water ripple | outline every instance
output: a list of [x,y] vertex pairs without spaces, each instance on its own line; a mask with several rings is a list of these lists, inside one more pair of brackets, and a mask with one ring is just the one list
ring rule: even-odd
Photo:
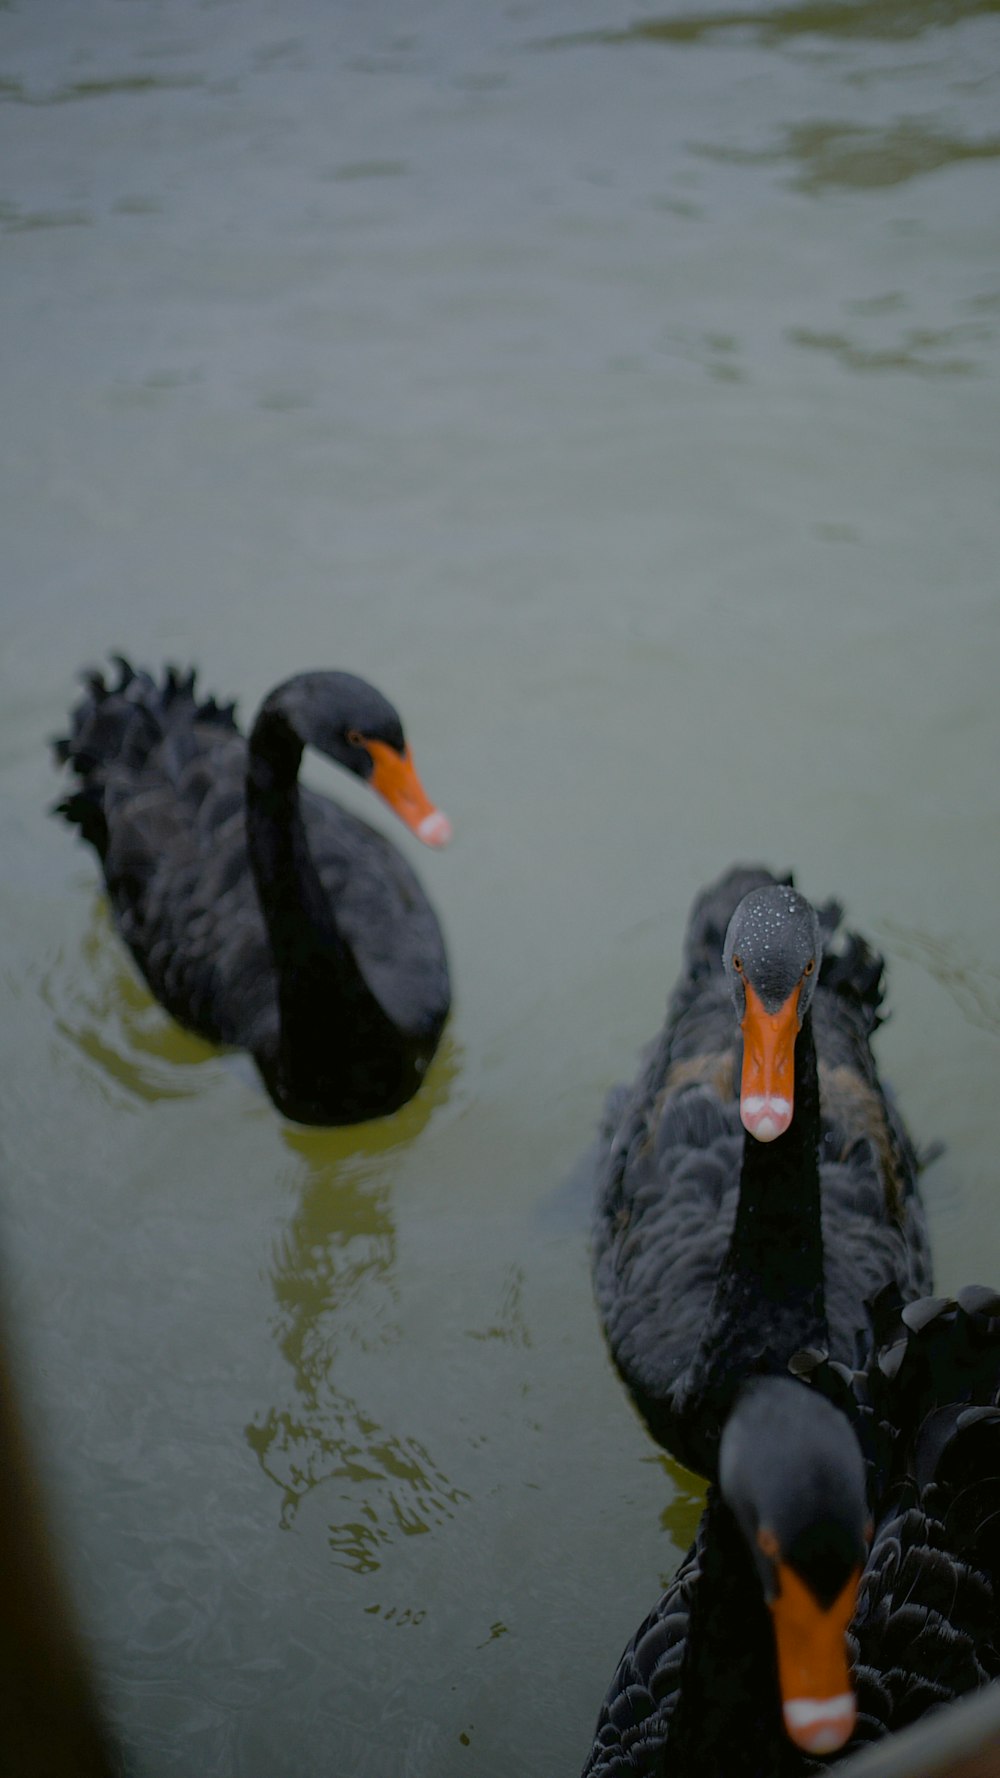
[[985,161],[1000,157],[1000,135],[975,140],[946,134],[911,118],[904,118],[881,130],[833,120],[816,120],[787,126],[784,142],[776,148],[758,150],[708,144],[692,144],[693,152],[713,161],[750,166],[776,164],[788,159],[799,163],[800,171],[792,184],[800,190],[815,194],[829,188],[868,190],[899,186],[943,168],[974,161]]
[[829,353],[849,370],[870,372],[909,372],[923,377],[966,376],[978,374],[982,366],[973,358],[950,354],[950,347],[971,340],[984,340],[992,337],[992,330],[960,325],[944,329],[908,329],[897,345],[885,347],[866,346],[844,334],[799,328],[789,330],[787,336],[792,343],[805,348]]
[[0,101],[43,107],[117,95],[129,95],[189,89],[203,87],[205,83],[201,76],[175,76],[136,74],[72,81],[45,92],[31,92],[16,78],[0,77]]
[[568,47],[595,43],[616,45],[642,41],[680,45],[696,44],[731,33],[751,34],[760,44],[772,45],[806,36],[819,36],[837,40],[868,39],[891,41],[917,38],[928,32],[951,28],[975,17],[1000,13],[1000,0],[867,0],[866,4],[828,3],[780,6],[771,9],[737,8],[716,12],[682,13],[668,18],[639,20],[625,27],[567,33],[546,39],[540,47]]
[[[362,1376],[393,1398],[396,1387],[391,1373],[404,1336],[396,1315],[397,1240],[387,1160],[414,1137],[449,1094],[458,1052],[445,1041],[420,1096],[400,1113],[350,1132],[286,1131],[286,1143],[307,1162],[296,1209],[275,1244],[271,1281],[275,1300],[274,1337],[292,1376],[291,1398],[265,1406],[243,1430],[248,1446],[280,1496],[279,1523],[291,1527],[304,1501],[321,1487],[339,1503],[327,1525],[327,1543],[338,1563],[361,1575],[379,1569],[385,1549],[399,1538],[422,1535],[449,1520],[470,1495],[450,1478],[410,1424],[408,1401],[393,1425],[362,1398]],[[519,1307],[516,1280],[503,1309],[516,1333]]]
[[921,967],[949,993],[970,1025],[994,1036],[1000,1036],[1000,968],[987,965],[968,946],[919,928],[906,926],[893,920],[886,920],[885,924],[898,954]]
[[101,894],[95,899],[80,956],[60,957],[41,975],[38,993],[53,1013],[55,1026],[104,1077],[103,1084],[116,1102],[121,1088],[134,1100],[149,1102],[187,1097],[201,1092],[224,1064],[220,1050],[177,1025],[155,1000],[135,969],[113,925],[107,901]]

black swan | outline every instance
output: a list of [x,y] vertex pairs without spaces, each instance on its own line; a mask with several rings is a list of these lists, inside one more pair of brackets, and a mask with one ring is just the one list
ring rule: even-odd
[[740,1392],[722,1435],[718,1482],[712,1485],[695,1542],[666,1592],[625,1649],[599,1716],[583,1778],[788,1778],[821,1769],[827,1755],[880,1738],[1000,1675],[1000,1295],[974,1287],[953,1300],[927,1299],[910,1303],[870,1369],[837,1391],[846,1413],[800,1379],[755,1378]]
[[373,787],[421,840],[436,847],[447,842],[451,825],[427,798],[412,764],[399,716],[386,697],[362,679],[340,671],[307,671],[284,681],[265,697],[247,741],[237,729],[233,708],[195,697],[195,675],[168,670],[161,683],[120,659],[117,685],[92,672],[56,753],[74,769],[80,785],[58,808],[95,845],[118,927],[154,995],[177,1021],[208,1039],[251,1051],[271,1098],[284,1116],[304,1124],[348,1124],[392,1112],[415,1094],[438,1045],[450,1006],[449,974],[441,928],[411,868],[382,835],[352,814],[297,782],[303,748],[309,744]]
[[882,961],[854,934],[823,955],[840,919],[835,903],[817,913],[792,885],[759,868],[735,867],[697,899],[689,924],[683,975],[671,998],[666,1023],[632,1088],[611,1096],[602,1134],[594,1247],[595,1292],[611,1357],[654,1438],[690,1469],[712,1476],[719,1435],[737,1387],[748,1375],[783,1371],[795,1350],[812,1346],[853,1367],[863,1362],[872,1340],[868,1303],[889,1283],[907,1300],[932,1288],[925,1220],[916,1187],[918,1160],[898,1114],[879,1083],[869,1043],[881,1000]]

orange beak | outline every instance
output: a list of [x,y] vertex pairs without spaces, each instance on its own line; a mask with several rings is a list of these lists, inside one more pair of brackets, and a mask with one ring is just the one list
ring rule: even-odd
[[426,844],[440,848],[449,842],[452,830],[447,817],[430,802],[413,766],[408,747],[401,754],[386,743],[365,739],[363,743],[374,760],[370,783],[404,823]]
[[847,1660],[845,1633],[855,1610],[861,1568],[855,1569],[841,1593],[825,1611],[810,1590],[789,1565],[779,1562],[777,1568],[780,1591],[770,1604],[776,1640],[779,1682],[786,1733],[796,1746],[811,1754],[826,1754],[841,1748],[851,1735],[858,1715]]
[[744,1126],[758,1141],[770,1141],[786,1131],[792,1120],[794,1091],[794,1050],[799,1028],[798,1013],[799,985],[775,1014],[768,1013],[758,995],[749,982],[745,981],[745,1011],[741,1026],[744,1042],[739,1114]]

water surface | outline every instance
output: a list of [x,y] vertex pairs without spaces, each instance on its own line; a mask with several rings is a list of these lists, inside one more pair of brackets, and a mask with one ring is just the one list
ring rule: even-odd
[[[878,1050],[920,1141],[948,1144],[926,1181],[941,1287],[1000,1279],[996,1083],[1000,1044],[997,739],[998,7],[994,4],[613,5],[611,0],[481,7],[254,0],[37,0],[0,9],[0,513],[5,554],[0,761],[4,776],[2,1242],[33,1422],[81,1609],[136,1774],[476,1778],[577,1772],[619,1650],[671,1572],[698,1515],[698,1491],[652,1449],[609,1371],[589,1294],[586,1195],[576,1173],[604,1095],[659,1023],[693,893],[735,857],[794,867],[807,894],[836,895],[889,956],[893,1015]],[[432,856],[396,829],[446,924],[458,991],[448,1038],[423,1095],[395,1118],[345,1133],[285,1126],[246,1076],[152,1007],[113,934],[90,855],[45,812],[60,791],[46,743],[63,726],[76,671],[109,651],[189,662],[247,718],[272,682],[320,663],[365,673],[400,704],[423,780],[457,827],[452,849]],[[362,791],[312,763],[309,778],[371,815]]]

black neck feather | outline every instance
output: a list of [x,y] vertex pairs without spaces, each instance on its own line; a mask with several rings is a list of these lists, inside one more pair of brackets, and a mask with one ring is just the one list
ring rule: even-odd
[[806,1014],[795,1048],[794,1116],[787,1132],[767,1144],[745,1135],[738,1204],[733,1230],[717,1283],[699,1349],[681,1386],[681,1394],[692,1402],[688,1448],[673,1447],[680,1459],[704,1474],[714,1474],[718,1438],[740,1383],[752,1374],[783,1374],[792,1355],[802,1347],[827,1348],[818,1146],[820,1130],[818,1074],[810,1014]]
[[279,972],[296,963],[312,945],[339,941],[334,916],[311,857],[301,816],[298,782],[303,743],[281,711],[265,708],[256,721],[249,743],[246,795],[248,851],[262,910],[268,927],[275,964]]
[[669,1725],[669,1769],[691,1778],[773,1778],[804,1769],[794,1758],[781,1724],[772,1626],[756,1570],[735,1517],[712,1487],[699,1533],[700,1569],[693,1595],[677,1705]]
[[781,1327],[797,1329],[796,1346],[824,1343],[826,1331],[823,1286],[823,1255],[819,1161],[820,1109],[817,1064],[811,1014],[807,1013],[795,1045],[794,1115],[787,1132],[767,1144],[745,1135],[738,1205],[730,1244],[716,1291],[713,1315],[758,1325],[762,1332],[773,1327],[777,1315]]
[[277,976],[280,1025],[278,1056],[258,1059],[284,1109],[304,1121],[315,1121],[314,1095],[319,1093],[325,1114],[320,1121],[374,1114],[400,1101],[404,1086],[399,1034],[368,985],[338,924],[333,902],[325,892],[310,852],[301,810],[297,775],[304,745],[281,710],[265,707],[254,726],[250,742],[246,791],[247,845]]

